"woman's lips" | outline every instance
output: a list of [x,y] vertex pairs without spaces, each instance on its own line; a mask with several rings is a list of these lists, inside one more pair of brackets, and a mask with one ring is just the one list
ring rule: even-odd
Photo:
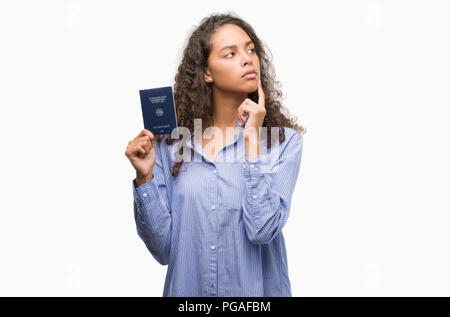
[[257,75],[256,73],[248,73],[250,74],[245,74],[247,75],[243,76],[243,78],[248,79],[254,79],[258,76]]

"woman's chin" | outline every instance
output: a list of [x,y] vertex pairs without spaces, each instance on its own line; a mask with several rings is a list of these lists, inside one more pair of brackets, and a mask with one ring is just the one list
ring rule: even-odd
[[244,86],[247,93],[251,93],[257,90],[258,88],[258,83],[255,81],[250,81],[248,82],[244,85]]

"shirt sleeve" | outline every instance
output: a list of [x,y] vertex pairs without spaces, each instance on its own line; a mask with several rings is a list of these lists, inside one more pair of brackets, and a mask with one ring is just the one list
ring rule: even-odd
[[282,150],[280,145],[274,146],[274,148],[278,148],[280,153],[270,157],[267,153],[252,158],[245,157],[244,174],[246,183],[243,201],[243,214],[244,224],[247,236],[252,243],[259,244],[268,244],[277,236],[284,226],[289,216],[292,195],[297,179],[299,172],[301,160],[303,144],[303,138],[301,134],[297,132],[290,138],[284,142],[288,142]]
[[156,156],[156,160],[153,172],[153,178],[146,183],[138,187],[136,183],[136,179],[133,179],[134,215],[138,236],[141,238],[152,255],[161,265],[167,265],[169,261],[170,247],[172,224],[170,205],[167,195],[167,188],[163,166],[161,158],[160,146],[157,142],[155,145]]

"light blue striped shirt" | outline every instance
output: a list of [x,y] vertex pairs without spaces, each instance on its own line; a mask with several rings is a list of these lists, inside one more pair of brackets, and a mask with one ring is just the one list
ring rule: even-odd
[[300,169],[303,141],[302,135],[292,128],[285,128],[285,141],[280,144],[277,140],[264,154],[250,158],[245,156],[245,142],[242,134],[243,128],[238,120],[238,132],[229,143],[217,153],[216,161],[212,162],[202,147],[195,138],[188,138],[186,145],[193,150],[198,159],[183,163],[176,179],[170,173],[175,162],[174,154],[177,150],[177,141],[168,146],[163,139],[160,143],[155,143],[156,161],[153,171],[154,178],[138,187],[133,179],[134,210],[137,232],[154,258],[161,264],[168,267],[162,296],[192,297],[205,296],[234,297],[273,297],[292,296],[288,270],[288,261],[282,229],[288,219],[292,195]]

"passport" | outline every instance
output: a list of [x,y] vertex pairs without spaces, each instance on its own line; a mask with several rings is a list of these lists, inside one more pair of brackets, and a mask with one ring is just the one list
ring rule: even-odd
[[173,90],[171,86],[164,86],[166,87],[161,87],[149,89],[139,90],[142,111],[144,124],[144,128],[150,131],[155,135],[166,134],[171,134],[173,129],[177,127],[177,123],[175,105],[173,94]]

